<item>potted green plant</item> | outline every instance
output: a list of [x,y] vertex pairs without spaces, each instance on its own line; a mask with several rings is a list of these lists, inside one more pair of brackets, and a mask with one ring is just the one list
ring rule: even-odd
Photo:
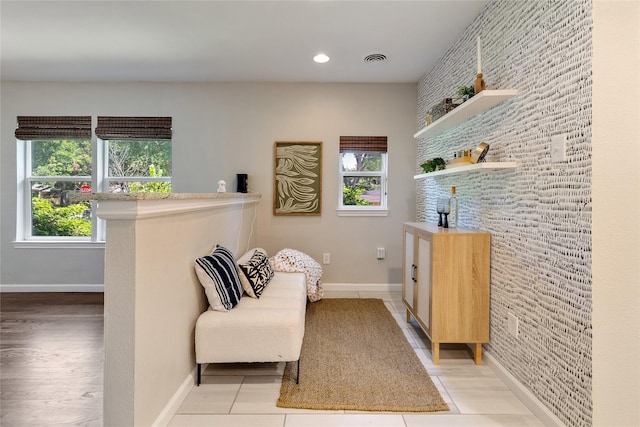
[[443,170],[446,168],[446,164],[443,158],[435,158],[433,159],[427,160],[423,163],[420,165],[424,172],[424,173],[435,172],[433,171]]
[[475,91],[474,86],[460,86],[457,91],[458,96],[464,100],[465,101],[469,99],[475,95]]

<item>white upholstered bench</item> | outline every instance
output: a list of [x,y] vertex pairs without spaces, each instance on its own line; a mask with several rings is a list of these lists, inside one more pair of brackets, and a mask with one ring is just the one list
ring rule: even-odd
[[275,272],[273,277],[258,299],[243,296],[235,307],[227,312],[208,310],[200,315],[196,322],[195,335],[195,346],[197,369],[197,384],[201,384],[201,365],[207,363],[298,361],[298,379],[299,377],[299,360],[304,332],[307,295],[305,273],[295,273]]

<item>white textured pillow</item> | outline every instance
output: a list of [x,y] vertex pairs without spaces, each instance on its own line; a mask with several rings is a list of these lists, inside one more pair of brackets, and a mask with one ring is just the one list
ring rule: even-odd
[[243,288],[248,295],[253,298],[259,298],[265,288],[274,276],[274,272],[270,264],[265,250],[260,248],[255,248],[243,255],[238,261],[238,272]]
[[217,245],[214,251],[209,255],[195,260],[195,268],[198,278],[204,289],[211,308],[218,311],[230,311],[239,301],[243,292],[239,277],[238,276],[237,267],[234,255],[230,251],[224,247]]

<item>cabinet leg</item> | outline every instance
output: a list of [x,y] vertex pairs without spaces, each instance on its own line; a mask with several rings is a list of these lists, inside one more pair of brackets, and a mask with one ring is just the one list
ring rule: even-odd
[[439,343],[437,342],[432,342],[432,357],[434,365],[438,365],[439,363]]
[[406,319],[407,323],[410,323],[411,321],[411,314],[409,310],[407,308],[406,313]]
[[475,343],[475,352],[474,356],[475,364],[478,365],[482,364],[482,343]]

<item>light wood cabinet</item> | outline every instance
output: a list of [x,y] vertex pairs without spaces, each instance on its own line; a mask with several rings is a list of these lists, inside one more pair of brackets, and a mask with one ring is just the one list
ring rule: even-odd
[[421,223],[404,223],[403,301],[407,309],[407,322],[413,316],[431,340],[434,365],[439,363],[439,343],[473,343],[475,352],[475,364],[482,364],[482,343],[489,343],[490,265],[490,233],[465,229],[444,229],[431,224]]

